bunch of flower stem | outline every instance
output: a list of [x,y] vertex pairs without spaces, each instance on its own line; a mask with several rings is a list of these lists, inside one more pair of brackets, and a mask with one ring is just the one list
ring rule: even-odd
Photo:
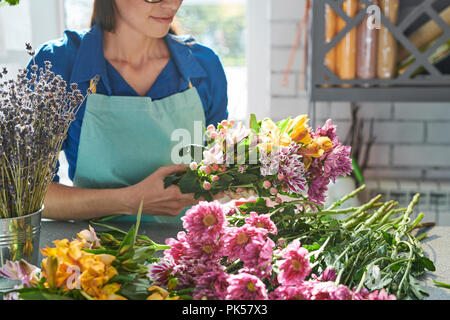
[[[272,240],[277,241],[281,239],[287,242],[297,239],[306,245],[319,247],[327,243],[324,253],[315,257],[314,265],[318,268],[334,267],[338,272],[336,283],[352,287],[370,286],[373,276],[370,272],[375,266],[380,269],[380,281],[384,281],[384,287],[399,298],[422,298],[421,288],[417,284],[417,278],[425,273],[425,268],[430,270],[434,268],[424,256],[420,243],[421,236],[417,238],[411,234],[412,230],[420,227],[424,214],[420,213],[414,221],[410,218],[418,202],[420,195],[416,194],[407,208],[397,208],[399,203],[394,201],[381,202],[382,196],[378,195],[359,207],[340,208],[348,199],[352,198],[365,189],[364,185],[326,208],[315,207],[301,199],[297,201],[283,203],[270,210],[271,218],[275,223],[278,229],[278,235]],[[334,216],[341,216],[341,219],[333,219]],[[376,290],[375,286],[370,289]]]
[[[60,76],[55,74],[51,71],[52,65],[47,61],[41,67],[36,64],[31,46],[27,44],[28,52],[33,58],[28,69],[19,70],[16,79],[0,82],[0,218],[10,218],[23,216],[37,211],[42,208],[45,195],[50,184],[54,178],[59,154],[71,123],[75,119],[75,115],[85,98],[75,84],[70,85],[70,93],[66,82]],[[0,78],[7,74],[7,69],[3,68]]]

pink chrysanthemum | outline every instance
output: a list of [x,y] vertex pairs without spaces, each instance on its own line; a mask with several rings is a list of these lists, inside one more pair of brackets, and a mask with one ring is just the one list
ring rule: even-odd
[[155,285],[160,286],[167,286],[169,279],[170,276],[173,275],[173,270],[175,266],[175,264],[170,260],[161,260],[160,262],[148,265],[147,268],[148,271],[147,276]]
[[336,133],[336,129],[337,129],[336,125],[332,125],[332,120],[328,119],[324,125],[323,127],[318,127],[313,135],[312,134],[313,138],[326,137],[328,137],[332,142],[334,146],[338,141],[338,137]]
[[328,189],[328,185],[330,181],[329,178],[327,178],[323,176],[319,176],[315,178],[310,182],[310,183],[308,191],[308,200],[315,203],[319,205],[324,205],[326,198],[326,193]]
[[259,278],[260,279],[265,279],[263,278],[270,279],[272,273],[272,266],[273,265],[269,264],[264,268],[256,268],[244,267],[237,272],[240,273],[245,273],[253,275]]
[[228,262],[238,259],[244,262],[244,266],[252,268],[252,267],[259,268],[264,268],[271,262],[273,250],[275,246],[274,242],[267,237],[267,229],[258,228],[246,224],[240,228],[236,227],[228,228],[223,237],[224,245],[224,255],[228,256]]
[[226,300],[268,300],[267,290],[263,282],[258,278],[256,276],[245,273],[241,273],[239,274],[230,276],[228,280],[229,284],[227,291]]
[[164,258],[169,261],[172,260],[175,264],[179,264],[181,260],[186,254],[187,251],[190,246],[188,242],[187,241],[187,234],[183,231],[182,231],[177,234],[177,239],[171,238],[166,239],[165,243],[171,247],[170,249],[166,249],[164,252]]
[[223,256],[223,246],[222,241],[218,240],[206,240],[202,242],[195,242],[190,239],[190,234],[188,234],[187,239],[190,245],[186,250],[185,254],[187,259],[195,259],[204,261],[206,263],[210,263],[210,262],[214,263],[219,261]]
[[376,290],[372,292],[369,292],[366,288],[362,288],[359,293],[354,293],[353,296],[353,300],[395,300],[397,299],[395,295],[394,294],[388,295],[385,289],[381,289],[380,291]]
[[206,298],[208,300],[224,300],[226,297],[228,285],[228,279],[229,275],[222,271],[211,271],[199,276],[198,281],[197,279],[196,287],[193,293],[193,298],[196,300],[201,300]]
[[217,201],[209,203],[207,202],[201,202],[187,211],[185,216],[182,219],[184,228],[189,234],[189,238],[194,241],[199,242],[211,240],[216,240],[222,232],[226,224],[226,219],[222,205]]
[[271,300],[303,300],[307,299],[303,296],[303,291],[301,290],[302,288],[298,286],[279,286],[273,291],[269,294],[270,301]]
[[309,281],[305,281],[299,286],[299,290],[304,298],[308,300],[351,300],[352,296],[352,292],[345,286],[341,285],[336,286],[334,282]]
[[250,225],[255,227],[260,228],[266,229],[269,233],[276,235],[277,234],[277,230],[276,226],[270,218],[270,214],[265,214],[259,215],[259,214],[255,212],[251,212],[249,217],[245,219],[245,222]]
[[351,153],[351,146],[344,146],[339,143],[338,145],[334,146],[329,153],[324,156],[325,160],[323,163],[323,172],[324,176],[330,179],[334,182],[340,176],[345,176],[350,174],[353,170],[352,160],[350,155]]
[[299,285],[310,273],[312,269],[309,261],[307,257],[308,251],[307,249],[301,247],[301,244],[299,240],[295,240],[290,244],[288,245],[284,252],[282,257],[284,258],[280,266],[280,272],[278,275],[278,280],[281,284],[285,286],[292,285]]
[[209,272],[224,272],[225,267],[217,263],[212,263],[208,261],[205,261],[193,259],[189,260],[187,259],[183,261],[183,264],[176,265],[174,268],[174,275],[178,280],[178,289],[195,287],[199,277]]

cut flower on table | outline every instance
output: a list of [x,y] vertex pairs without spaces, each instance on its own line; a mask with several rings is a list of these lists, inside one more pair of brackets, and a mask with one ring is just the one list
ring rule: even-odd
[[[79,232],[74,240],[56,240],[53,247],[42,248],[43,258],[41,270],[22,261],[7,263],[0,271],[0,276],[19,281],[19,285],[3,294],[3,299],[12,299],[147,300],[375,300],[422,299],[427,293],[418,283],[426,271],[435,271],[433,263],[425,257],[420,242],[421,236],[414,236],[413,231],[419,227],[423,214],[412,220],[411,215],[420,195],[415,196],[407,208],[397,208],[398,203],[393,201],[381,202],[381,195],[361,206],[353,208],[339,208],[343,203],[363,190],[364,185],[324,210],[310,205],[301,199],[268,206],[265,199],[259,198],[255,201],[228,207],[218,202],[202,202],[188,210],[183,219],[183,230],[174,238],[168,238],[165,245],[158,245],[146,236],[137,234],[142,208],[138,212],[138,224],[126,232],[95,221],[91,222],[107,230],[98,232],[92,228]],[[335,215],[345,215],[345,219],[334,219]],[[158,251],[163,251],[162,257],[153,255]]]

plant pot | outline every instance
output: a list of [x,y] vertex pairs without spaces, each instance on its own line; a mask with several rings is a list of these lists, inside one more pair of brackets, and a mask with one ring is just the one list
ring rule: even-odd
[[[22,259],[34,265],[38,265],[39,259],[40,234],[41,218],[43,208],[42,209],[32,214],[15,218],[0,219],[0,264],[1,268],[7,261],[18,261]],[[16,282],[0,277],[0,291],[7,289],[12,288]]]

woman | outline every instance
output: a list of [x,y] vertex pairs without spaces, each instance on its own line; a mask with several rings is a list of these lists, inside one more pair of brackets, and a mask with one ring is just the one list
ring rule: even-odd
[[[81,107],[69,130],[67,138],[63,146],[69,165],[69,177],[74,181],[74,187],[60,185],[58,177],[52,183],[46,196],[44,216],[53,219],[86,219],[118,214],[135,215],[143,198],[143,212],[150,221],[158,221],[156,216],[177,216],[186,207],[197,203],[192,194],[184,195],[175,185],[164,190],[163,183],[164,177],[185,169],[185,165],[172,165],[171,150],[176,142],[171,141],[172,131],[182,128],[194,135],[194,122],[204,125],[216,124],[227,117],[227,84],[222,65],[214,52],[190,39],[179,37],[171,33],[171,24],[183,0],[94,0],[91,30],[83,33],[66,31],[63,39],[46,43],[36,55],[36,64],[43,65],[45,60],[52,63],[54,72],[61,75],[69,84],[76,82],[83,93],[91,86],[94,92]],[[92,87],[92,79],[98,75],[100,79],[96,86]]]

